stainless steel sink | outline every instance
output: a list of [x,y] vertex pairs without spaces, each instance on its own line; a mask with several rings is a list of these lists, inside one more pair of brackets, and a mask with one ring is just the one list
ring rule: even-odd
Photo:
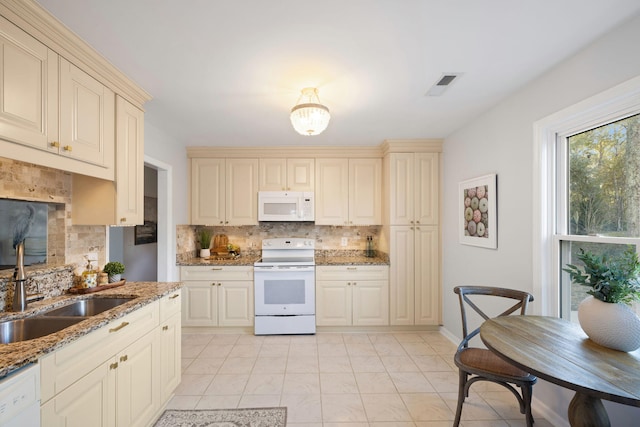
[[0,322],[0,344],[6,344],[34,339],[55,333],[84,320],[82,317],[32,317],[28,318],[20,319],[10,321]]
[[101,298],[98,297],[94,298],[79,300],[65,306],[51,310],[42,314],[45,316],[71,316],[86,317],[95,315],[116,307],[131,301],[134,297],[128,298]]

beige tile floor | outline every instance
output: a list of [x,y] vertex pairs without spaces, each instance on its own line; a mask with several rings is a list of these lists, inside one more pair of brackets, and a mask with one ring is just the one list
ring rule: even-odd
[[[224,334],[183,334],[182,350],[183,364],[182,381],[168,407],[172,409],[208,409],[287,406],[288,410],[288,427],[370,427],[386,426],[443,427],[452,425],[457,398],[457,371],[452,359],[456,347],[438,332],[400,333],[319,333],[313,336],[263,336]],[[524,426],[525,422],[511,393],[494,384],[482,382],[474,384],[463,409],[463,427],[493,427]],[[551,427],[549,423],[533,409],[537,427]]]

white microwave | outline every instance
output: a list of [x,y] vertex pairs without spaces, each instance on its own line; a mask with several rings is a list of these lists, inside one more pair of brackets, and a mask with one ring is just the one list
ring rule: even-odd
[[258,194],[258,221],[314,221],[314,192],[278,191],[260,191]]

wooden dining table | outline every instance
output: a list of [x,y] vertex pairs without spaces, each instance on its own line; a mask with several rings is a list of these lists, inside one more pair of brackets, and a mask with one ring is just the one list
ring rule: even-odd
[[575,391],[575,395],[571,401],[568,410],[568,419],[572,427],[607,427],[611,425],[608,416],[601,399],[640,407],[640,350],[627,353],[606,348],[595,343],[589,339],[578,325],[559,318],[539,316],[504,316],[484,321],[480,330],[480,336],[487,348],[508,362],[547,381]]

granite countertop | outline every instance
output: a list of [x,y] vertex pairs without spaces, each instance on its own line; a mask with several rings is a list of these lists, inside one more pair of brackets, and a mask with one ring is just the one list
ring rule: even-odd
[[133,300],[115,308],[88,318],[59,332],[35,339],[21,342],[6,344],[0,344],[0,379],[12,372],[28,364],[37,362],[38,358],[59,348],[119,318],[169,294],[182,286],[181,282],[129,282],[123,286],[83,295],[75,295],[67,294],[37,302],[30,303],[26,311],[18,313],[8,312],[0,312],[0,321],[11,320],[40,314],[50,309],[60,307],[74,300],[105,296],[114,297],[127,297],[136,296]]
[[[375,257],[367,257],[363,255],[363,251],[316,251],[315,261],[317,266],[330,265],[389,265],[389,261],[385,254],[379,254]],[[261,255],[257,254],[253,255],[244,255],[244,254],[234,259],[217,259],[213,258],[207,259],[197,257],[185,259],[176,263],[179,266],[206,266],[210,265],[227,266],[253,266],[255,262],[261,260]]]

